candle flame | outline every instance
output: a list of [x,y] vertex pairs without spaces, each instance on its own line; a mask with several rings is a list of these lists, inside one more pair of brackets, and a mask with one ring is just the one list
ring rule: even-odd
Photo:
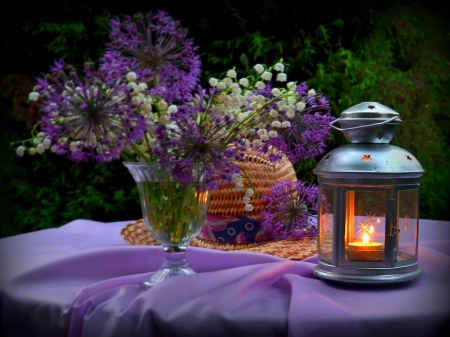
[[369,233],[373,234],[372,233],[374,232],[374,228],[372,224],[369,228]]
[[377,223],[378,225],[381,221],[380,218],[377,218]]
[[365,233],[363,235],[363,242],[366,246],[369,242],[369,235]]

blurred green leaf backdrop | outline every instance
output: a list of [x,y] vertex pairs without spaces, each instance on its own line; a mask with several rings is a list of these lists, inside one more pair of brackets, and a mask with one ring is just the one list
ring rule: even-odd
[[[449,112],[450,28],[442,6],[433,1],[358,1],[354,0],[288,5],[276,0],[249,1],[219,0],[206,7],[199,1],[150,2],[112,5],[109,1],[44,0],[25,6],[19,2],[11,3],[13,9],[1,24],[2,44],[0,126],[0,237],[59,226],[78,218],[91,219],[104,222],[137,219],[141,217],[138,195],[134,181],[119,161],[107,165],[77,164],[51,154],[17,157],[9,142],[27,138],[30,126],[40,116],[28,106],[27,98],[36,77],[48,71],[49,64],[59,57],[79,67],[86,58],[96,62],[101,55],[108,36],[108,22],[111,17],[164,9],[189,30],[189,35],[199,47],[202,55],[203,83],[211,76],[223,76],[225,71],[235,66],[238,72],[247,70],[256,63],[272,64],[282,57],[288,64],[288,80],[305,81],[313,88],[329,97],[335,117],[349,107],[364,101],[377,101],[399,112],[403,123],[393,143],[410,151],[418,158],[426,172],[421,181],[420,218],[450,220],[449,194],[450,186]],[[311,183],[316,181],[312,171],[320,157],[296,164],[298,177]],[[346,142],[340,133],[333,131],[329,146],[330,150]]]

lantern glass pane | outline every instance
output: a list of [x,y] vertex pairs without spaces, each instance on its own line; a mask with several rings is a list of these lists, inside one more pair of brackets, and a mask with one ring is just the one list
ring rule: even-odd
[[348,190],[346,194],[345,239],[345,261],[375,262],[380,262],[384,260],[385,239],[386,191]]
[[318,240],[318,246],[319,254],[327,258],[332,259],[333,253],[333,236],[334,238],[333,230],[334,208],[334,191],[328,189],[320,188],[320,220]]
[[397,198],[398,202],[397,207],[398,212],[397,219],[398,228],[400,231],[397,236],[398,247],[397,261],[403,261],[417,256],[418,226],[418,189],[413,189],[411,190],[399,190]]

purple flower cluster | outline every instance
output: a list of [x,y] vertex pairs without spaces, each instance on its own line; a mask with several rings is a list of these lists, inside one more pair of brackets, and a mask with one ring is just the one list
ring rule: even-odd
[[140,115],[136,114],[132,104],[130,93],[123,81],[118,80],[113,84],[106,82],[104,72],[96,70],[91,64],[86,64],[84,70],[84,80],[80,77],[75,69],[61,61],[57,61],[51,68],[51,73],[42,78],[38,78],[37,90],[40,94],[40,103],[42,117],[40,121],[40,127],[45,137],[51,140],[51,151],[61,155],[68,155],[68,159],[80,161],[94,160],[101,163],[105,163],[118,158],[129,142],[137,141],[143,137],[145,126],[145,119]]
[[218,181],[225,182],[231,182],[232,175],[240,171],[233,161],[240,159],[240,151],[245,149],[237,136],[233,136],[230,130],[236,121],[232,116],[219,113],[210,109],[211,96],[200,88],[198,93],[193,100],[188,103],[178,107],[178,113],[172,116],[170,125],[161,125],[157,127],[156,136],[159,144],[153,150],[161,162],[173,167],[174,176],[178,177],[181,181],[190,179],[193,166],[199,164],[203,167],[207,189],[218,189]]
[[[103,163],[117,159],[121,156],[130,160],[134,159],[143,160],[142,151],[140,158],[135,156],[134,150],[143,143],[151,118],[152,103],[160,101],[163,106],[175,101],[181,105],[192,98],[192,92],[199,81],[200,69],[199,54],[192,41],[186,38],[186,30],[163,10],[155,13],[139,14],[132,17],[126,16],[121,22],[117,17],[110,21],[111,31],[107,51],[100,61],[100,66],[98,70],[91,64],[86,63],[83,74],[79,74],[75,68],[58,60],[51,68],[51,73],[39,79],[34,92],[30,93],[30,100],[37,101],[42,115],[39,125],[40,131],[39,137],[28,140],[39,146],[29,148],[30,154],[41,153],[48,149],[60,155],[67,155],[68,159],[80,162],[91,160]],[[22,155],[26,148],[21,146],[17,154]]]
[[[302,102],[306,105],[302,111],[296,111],[293,118],[289,119],[291,126],[280,130],[278,137],[270,138],[262,147],[255,149],[266,153],[271,147],[275,147],[284,153],[293,164],[301,160],[316,157],[323,153],[326,148],[326,143],[329,138],[330,132],[330,124],[334,119],[330,112],[331,109],[327,97],[323,94],[309,94],[310,90],[305,81],[302,84],[297,86],[295,90],[298,94],[297,102]],[[269,98],[274,98],[269,85],[264,90],[259,90],[259,94],[263,95]],[[277,109],[276,104],[272,104],[271,108]],[[281,158],[273,156],[273,161]],[[274,129],[269,126],[268,131]]]
[[297,182],[284,181],[275,184],[272,188],[270,193],[262,197],[263,201],[268,203],[261,213],[262,218],[261,225],[267,233],[273,238],[280,240],[293,238],[312,237],[317,236],[317,230],[316,223],[318,187],[314,185],[306,186],[304,182],[299,181]]
[[122,20],[115,18],[110,21],[110,41],[107,47],[107,51],[101,61],[101,68],[107,71],[108,78],[112,80],[123,76],[130,70],[136,73],[140,81],[146,83],[150,89],[150,95],[164,98],[169,104],[175,101],[184,101],[191,97],[191,92],[199,82],[200,70],[200,59],[197,48],[187,36],[187,31],[181,27],[178,21],[174,21],[172,17],[163,11],[145,13],[132,16],[125,16]]

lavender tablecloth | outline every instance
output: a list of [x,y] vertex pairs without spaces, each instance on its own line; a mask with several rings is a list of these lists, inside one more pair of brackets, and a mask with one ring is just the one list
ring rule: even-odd
[[313,275],[313,268],[317,261],[317,255],[297,263],[265,254],[238,252],[224,252],[192,247],[188,248],[188,260],[198,274],[170,280],[146,292],[139,284],[162,263],[162,247],[128,246],[120,236],[120,229],[131,221],[110,223],[77,220],[57,229],[51,229],[0,239],[0,284],[1,332],[5,336],[45,337],[58,336],[120,337],[149,336],[332,336],[383,336],[445,336],[450,330],[450,222],[425,220],[420,220],[419,262],[424,274],[412,283],[400,286],[370,288],[326,283]]

